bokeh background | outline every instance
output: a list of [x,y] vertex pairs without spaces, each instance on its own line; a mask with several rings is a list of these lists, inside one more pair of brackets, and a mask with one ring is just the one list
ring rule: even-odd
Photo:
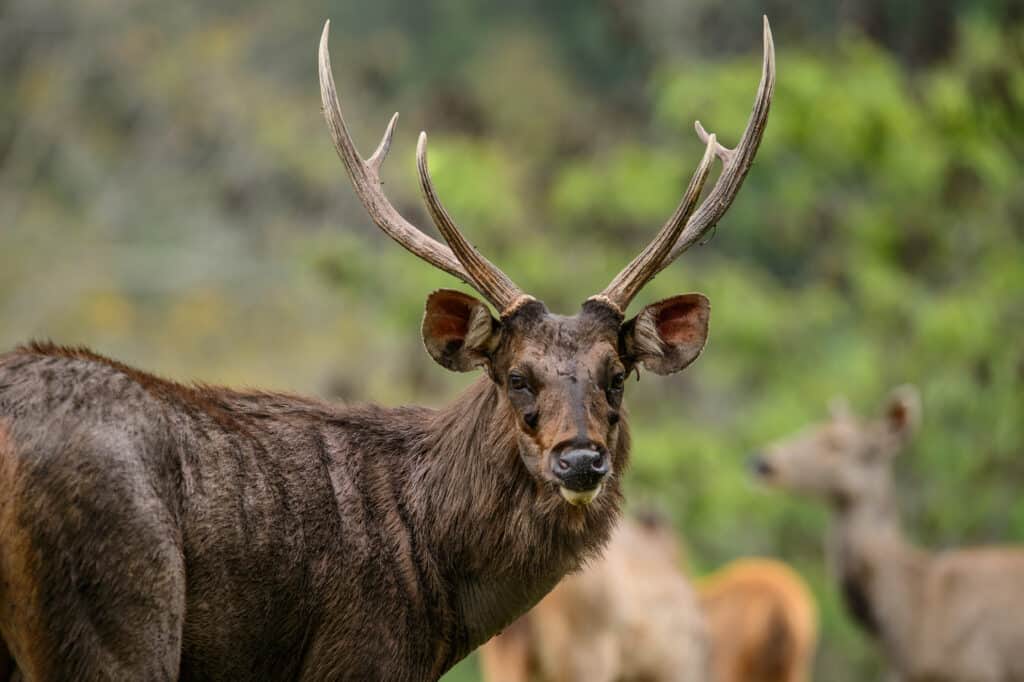
[[[812,583],[824,622],[817,679],[839,682],[880,678],[880,657],[844,615],[823,561],[824,509],[757,488],[745,473],[746,452],[824,415],[827,400],[842,393],[862,412],[874,411],[890,385],[913,381],[924,392],[923,430],[899,464],[904,515],[910,536],[930,546],[1024,541],[1024,167],[1024,8],[1019,0],[732,0],[523,0],[337,0],[259,1],[1,0],[0,22],[0,346],[43,337],[95,349],[170,377],[299,391],[350,401],[442,403],[473,378],[445,373],[422,351],[417,327],[427,292],[458,284],[402,251],[373,228],[351,191],[320,116],[314,52],[324,18],[333,18],[332,54],[343,103],[358,145],[371,152],[393,110],[403,114],[385,174],[388,192],[407,217],[429,226],[417,195],[413,157],[416,132],[431,130],[432,172],[445,201],[467,233],[518,282],[560,311],[572,312],[645,244],[673,208],[702,150],[691,129],[696,117],[731,145],[745,124],[760,71],[760,15],[770,15],[778,51],[778,86],[767,135],[744,189],[708,244],[692,250],[648,287],[638,303],[693,289],[707,293],[714,304],[710,345],[700,361],[676,378],[645,376],[627,389],[637,438],[629,499],[668,513],[688,545],[695,575],[750,553],[785,557]],[[449,680],[475,680],[471,658]]]

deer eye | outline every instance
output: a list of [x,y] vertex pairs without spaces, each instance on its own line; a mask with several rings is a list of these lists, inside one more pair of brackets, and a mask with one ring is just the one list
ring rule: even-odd
[[609,384],[609,389],[613,391],[620,391],[623,389],[625,378],[625,372],[618,372],[613,375]]
[[521,374],[517,372],[512,372],[508,378],[508,384],[510,389],[516,391],[529,391],[530,389],[527,379]]

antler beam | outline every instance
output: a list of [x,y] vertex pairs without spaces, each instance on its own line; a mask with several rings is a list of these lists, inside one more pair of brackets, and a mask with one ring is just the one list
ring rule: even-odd
[[460,279],[475,289],[503,313],[519,304],[526,296],[509,278],[468,243],[441,204],[427,174],[425,151],[425,136],[421,137],[419,159],[421,182],[430,213],[450,248],[439,243],[403,218],[384,194],[380,174],[380,168],[389,151],[398,117],[397,112],[392,118],[376,151],[366,160],[362,159],[350,135],[341,110],[333,77],[328,46],[330,24],[328,20],[324,26],[319,46],[318,61],[323,110],[334,145],[358,196],[374,223],[391,238],[419,258]]

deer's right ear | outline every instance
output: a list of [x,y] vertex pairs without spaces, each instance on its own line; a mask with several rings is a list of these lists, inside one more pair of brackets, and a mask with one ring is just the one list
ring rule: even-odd
[[625,362],[631,365],[639,364],[648,370],[661,375],[665,375],[680,371],[696,359],[703,349],[707,338],[710,307],[707,297],[694,293],[677,296],[648,305],[634,318],[624,323],[620,332],[620,351]]
[[501,334],[501,324],[491,315],[487,306],[475,298],[459,291],[443,289],[434,292],[428,297],[422,327],[422,336],[426,349],[434,360],[447,369],[463,372],[486,365],[497,348]]

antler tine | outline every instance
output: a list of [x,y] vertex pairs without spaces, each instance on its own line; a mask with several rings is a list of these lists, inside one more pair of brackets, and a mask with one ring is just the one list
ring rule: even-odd
[[637,293],[664,267],[662,263],[676,242],[696,206],[716,156],[721,148],[713,134],[707,137],[704,156],[694,173],[683,197],[673,214],[663,226],[652,242],[626,266],[596,298],[612,305],[623,313]]
[[[763,17],[763,58],[762,73],[752,112],[745,130],[737,146],[731,150],[715,142],[716,155],[723,160],[724,167],[712,190],[688,222],[678,241],[663,261],[659,270],[667,266],[714,227],[730,207],[751,167],[763,136],[775,87],[776,71],[774,44],[768,17]],[[706,132],[698,120],[695,124],[696,132],[702,141],[707,142],[715,137]]]
[[[764,131],[775,83],[775,63],[773,39],[766,15],[763,26],[764,51],[762,75],[751,117],[736,149],[729,149],[718,142],[715,135],[707,132],[698,121],[695,125],[698,136],[706,145],[705,154],[675,212],[655,238],[599,295],[591,297],[609,304],[623,313],[640,289],[716,224],[729,208],[753,162]],[[695,209],[715,156],[723,161],[723,169],[707,198]]]
[[476,284],[476,288],[496,306],[504,315],[518,307],[528,297],[496,266],[487,259],[471,244],[464,237],[439,199],[430,177],[427,159],[427,134],[421,131],[417,147],[417,168],[423,195],[434,223],[458,259],[463,265]]
[[375,224],[391,238],[416,256],[476,288],[477,284],[466,271],[450,249],[427,235],[403,218],[385,196],[380,177],[380,168],[389,151],[398,116],[394,113],[379,145],[371,157],[365,161],[360,156],[349,133],[339,103],[333,76],[328,45],[330,23],[329,19],[324,25],[318,52],[319,76],[324,114],[336,150],[345,167],[356,193]]

